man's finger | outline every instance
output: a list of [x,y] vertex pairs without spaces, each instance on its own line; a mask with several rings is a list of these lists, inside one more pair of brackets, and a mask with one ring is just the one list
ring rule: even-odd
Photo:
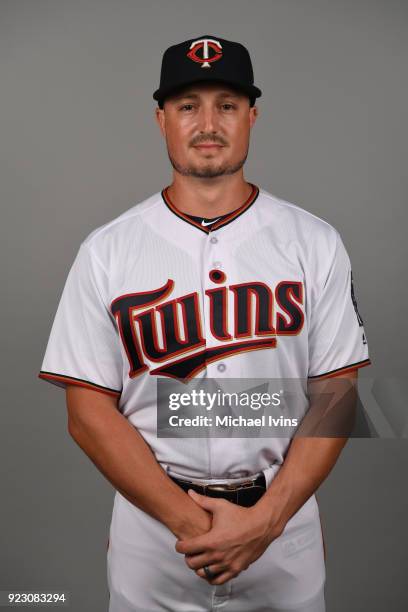
[[208,537],[211,530],[210,531],[202,535],[192,538],[185,540],[177,540],[175,547],[176,551],[183,554],[189,554],[189,555],[207,552],[212,545],[211,538]]
[[213,513],[225,500],[202,495],[196,492],[192,489],[189,489],[188,492],[189,496],[199,505],[204,509]]
[[[229,570],[228,565],[220,563],[216,563],[214,564],[205,564],[212,574],[220,574],[224,572],[225,573]],[[196,570],[196,574],[200,576],[201,577],[208,579],[202,566],[200,568]]]
[[223,584],[237,575],[228,570],[218,575],[214,578],[210,580],[211,579],[207,579],[208,583],[212,585],[216,585]]
[[201,568],[205,565],[209,566],[221,562],[220,558],[215,558],[214,559],[215,555],[210,553],[203,553],[205,554],[189,555],[185,555],[185,560],[187,564],[190,568],[195,570]]

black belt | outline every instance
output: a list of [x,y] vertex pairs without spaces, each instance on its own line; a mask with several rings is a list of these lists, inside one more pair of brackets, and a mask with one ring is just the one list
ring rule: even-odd
[[203,495],[218,498],[223,498],[233,503],[247,507],[253,506],[262,496],[266,490],[266,482],[264,472],[255,479],[235,484],[207,484],[201,485],[174,477],[169,474],[170,478],[186,492],[191,489]]

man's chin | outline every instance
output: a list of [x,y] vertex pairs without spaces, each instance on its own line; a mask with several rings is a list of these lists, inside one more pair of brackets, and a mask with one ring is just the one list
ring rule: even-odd
[[223,175],[227,173],[228,169],[229,168],[223,167],[206,166],[199,168],[194,167],[190,168],[188,174],[191,176],[199,178],[215,178]]
[[198,178],[205,178],[212,179],[220,176],[233,174],[239,170],[243,165],[246,159],[246,156],[235,165],[221,164],[214,162],[208,163],[208,161],[199,166],[195,164],[187,166],[183,166],[179,164],[169,155],[169,158],[174,169],[184,176],[190,176]]
[[190,176],[198,178],[215,178],[223,175],[228,174],[229,168],[228,166],[221,166],[213,164],[208,164],[200,166],[190,166],[184,167],[180,166],[176,166],[172,166],[181,174],[185,176]]

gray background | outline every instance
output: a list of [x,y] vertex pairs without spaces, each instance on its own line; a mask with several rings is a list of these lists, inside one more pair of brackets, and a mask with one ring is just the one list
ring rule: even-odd
[[[0,589],[57,588],[70,590],[75,612],[99,612],[107,608],[105,552],[113,495],[112,487],[66,433],[65,392],[36,378],[65,279],[79,245],[89,232],[171,182],[171,173],[165,147],[154,119],[153,91],[158,85],[162,51],[171,44],[206,33],[241,41],[249,47],[254,64],[255,82],[263,91],[245,174],[247,179],[327,220],[339,230],[351,258],[357,298],[366,329],[373,366],[360,371],[360,376],[393,377],[402,380],[406,358],[406,277],[407,171],[407,2],[393,0],[353,1],[244,1],[118,0],[0,1],[0,137],[1,174],[2,362],[0,552]],[[407,610],[406,568],[408,563],[406,476],[408,451],[406,440],[350,440],[333,472],[318,493],[328,552],[327,612],[398,611]]]

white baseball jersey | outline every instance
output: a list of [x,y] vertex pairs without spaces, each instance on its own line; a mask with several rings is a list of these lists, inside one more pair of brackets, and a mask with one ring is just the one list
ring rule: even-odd
[[[80,385],[117,397],[119,410],[141,433],[164,468],[178,474],[198,478],[239,478],[282,464],[290,442],[288,438],[187,438],[157,438],[156,381],[157,376],[184,379],[196,377],[223,378],[317,378],[330,377],[370,364],[366,337],[353,290],[351,263],[338,231],[328,223],[298,206],[278,198],[252,184],[252,193],[246,202],[214,223],[201,224],[180,211],[170,199],[166,187],[92,232],[82,242],[67,278],[52,327],[39,377],[63,388],[68,384]],[[117,492],[115,502],[115,529],[120,529],[119,511],[125,513],[125,500]],[[320,568],[315,578],[316,589],[323,573]],[[305,396],[304,413],[309,407]]]

